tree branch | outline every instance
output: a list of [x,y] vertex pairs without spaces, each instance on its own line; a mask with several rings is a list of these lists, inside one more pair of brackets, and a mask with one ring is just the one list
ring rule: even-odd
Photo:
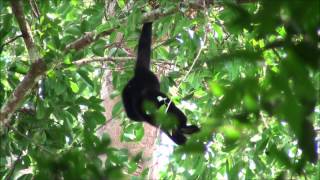
[[29,54],[30,60],[33,62],[29,71],[8,99],[3,105],[0,110],[0,127],[3,127],[9,122],[12,115],[16,110],[21,103],[32,88],[37,82],[40,77],[45,73],[47,68],[45,62],[40,58],[36,48],[30,29],[30,27],[27,22],[23,13],[23,5],[21,0],[17,0],[10,1],[12,9],[18,23]]
[[93,57],[89,58],[84,58],[73,62],[74,65],[80,66],[94,62],[98,62],[111,61],[113,62],[118,61],[125,61],[137,58],[135,57]]
[[1,49],[5,46],[11,43],[17,39],[21,37],[23,37],[21,33],[20,35],[18,35],[10,39],[9,39],[0,46],[0,50]]
[[[89,45],[95,41],[101,38],[101,37],[109,35],[116,30],[116,29],[120,27],[118,25],[116,26],[111,28],[98,34],[94,32],[89,32],[87,33],[82,37],[67,45],[65,49],[65,51],[68,51],[72,49],[79,50]],[[162,9],[157,9],[153,11],[143,14],[142,21],[143,22],[148,22],[153,21],[162,17],[170,15],[178,11],[179,10],[179,6],[177,6],[166,10],[164,13]],[[126,24],[127,22],[127,18],[124,18],[119,21],[119,24]]]
[[20,83],[15,89],[12,95],[8,98],[7,102],[3,105],[0,111],[0,125],[3,126],[8,123],[12,115],[16,110],[25,97],[36,83],[37,83],[38,79],[45,73],[47,69],[46,64],[42,59],[39,59],[32,64],[30,69],[29,71]]
[[28,24],[24,15],[23,9],[23,5],[21,0],[11,0],[10,2],[13,13],[16,19],[22,34],[22,36],[24,40],[31,62],[33,62],[39,59],[38,50],[37,52],[36,46],[33,39],[29,24]]
[[39,18],[40,17],[40,13],[37,3],[36,4],[35,0],[29,0],[29,4],[30,6],[34,17]]
[[[113,62],[120,61],[126,61],[135,59],[137,58],[133,56],[131,57],[98,57],[84,58],[73,62],[74,65],[79,66],[85,65],[88,64],[95,62],[102,62],[109,61]],[[156,63],[155,64],[161,65],[159,64],[174,65],[172,62],[164,61],[158,61],[152,60]]]

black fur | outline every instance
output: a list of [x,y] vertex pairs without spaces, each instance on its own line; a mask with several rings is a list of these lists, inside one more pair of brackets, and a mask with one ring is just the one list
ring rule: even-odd
[[122,93],[122,98],[125,110],[129,118],[132,120],[142,122],[140,121],[145,121],[154,126],[159,127],[159,124],[155,120],[155,114],[147,113],[144,107],[144,103],[147,101],[152,102],[156,108],[160,108],[163,105],[169,106],[168,111],[169,114],[174,116],[177,121],[176,125],[172,130],[165,129],[161,127],[162,131],[166,133],[175,143],[180,145],[186,143],[186,138],[184,134],[191,134],[199,131],[199,129],[196,125],[187,126],[187,119],[185,115],[177,108],[173,102],[170,103],[170,99],[164,94],[160,90],[160,84],[157,78],[154,73],[150,71],[151,42],[152,34],[152,23],[150,22],[144,24],[143,27],[142,32],[140,36],[138,48],[138,55],[135,70],[134,76],[127,84],[124,89]]

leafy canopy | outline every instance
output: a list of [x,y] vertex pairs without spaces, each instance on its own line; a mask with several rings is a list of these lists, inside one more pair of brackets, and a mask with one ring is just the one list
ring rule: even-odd
[[[195,6],[191,2],[186,4],[162,0],[154,4],[141,1],[130,1],[118,0],[115,6],[114,16],[106,16],[103,1],[55,1],[38,1],[39,17],[34,16],[34,6],[23,1],[24,16],[29,24],[37,49],[49,68],[38,83],[28,93],[0,135],[0,177],[23,179],[75,179],[88,179],[117,178],[134,174],[137,169],[140,157],[130,157],[127,150],[119,150],[110,146],[110,137],[106,134],[99,138],[95,132],[107,121],[102,113],[106,110],[101,106],[100,94],[105,68],[112,70],[112,81],[115,90],[110,96],[117,97],[132,74],[134,53],[142,21],[145,17],[145,12],[153,12],[157,7],[165,15],[154,18],[153,70],[165,72],[161,77],[162,90],[168,93],[187,115],[190,122],[201,125],[201,133],[191,137],[186,146],[175,149],[165,170],[160,172],[159,179],[270,179],[291,177],[298,180],[301,175],[308,179],[319,179],[320,165],[317,161],[319,152],[318,148],[320,120],[319,90],[320,86],[319,57],[319,1],[313,0],[306,2],[295,0],[264,0],[248,3],[216,2],[205,7]],[[26,45],[20,36],[21,32],[8,1],[1,1],[0,6],[0,55],[0,106],[4,106],[17,86],[29,71],[32,63],[29,58]],[[120,138],[124,141],[140,141],[144,134],[142,124],[126,121],[121,101],[112,108],[112,116],[123,121],[125,127]],[[88,37],[88,45],[65,49],[71,44],[84,37]],[[106,154],[108,158],[104,162],[98,157],[102,154]],[[123,38],[119,43],[117,35],[121,31]],[[95,61],[83,61],[94,56]],[[146,177],[148,169],[141,175]]]

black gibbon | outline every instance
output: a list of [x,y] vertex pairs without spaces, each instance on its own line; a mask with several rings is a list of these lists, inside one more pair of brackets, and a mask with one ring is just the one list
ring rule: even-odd
[[[194,125],[187,126],[187,119],[183,112],[175,106],[175,105],[164,93],[160,92],[160,84],[157,78],[154,73],[150,71],[151,42],[152,36],[152,23],[148,22],[143,25],[142,32],[139,39],[137,60],[135,68],[133,77],[127,84],[124,89],[122,93],[122,99],[127,116],[132,120],[140,122],[144,121],[156,127],[160,127],[162,131],[166,133],[176,144],[180,145],[185,144],[186,140],[185,134],[191,134],[199,131],[198,127]],[[155,113],[151,113],[146,110],[145,105],[146,102],[151,102],[158,110],[161,106],[166,105],[168,118],[173,117],[176,122],[174,127],[170,129],[164,128],[156,121],[156,117]]]

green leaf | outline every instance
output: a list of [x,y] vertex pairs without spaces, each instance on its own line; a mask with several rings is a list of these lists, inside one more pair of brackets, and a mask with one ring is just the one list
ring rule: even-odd
[[10,71],[22,74],[26,74],[29,70],[28,64],[27,66],[26,63],[20,62],[16,62],[12,65],[11,65],[9,69]]
[[90,16],[87,21],[84,21],[88,23],[88,30],[92,31],[94,29],[102,23],[102,19],[104,14],[104,8],[103,4],[96,4],[94,8],[95,8],[94,12],[93,10]]
[[247,94],[244,96],[244,103],[247,108],[251,111],[253,111],[257,109],[257,103],[256,101],[251,95]]
[[69,81],[70,87],[73,92],[76,93],[79,91],[79,87],[78,86],[75,82],[71,81]]
[[278,160],[279,160],[279,162],[286,166],[286,167],[290,169],[291,168],[293,168],[293,166],[290,160],[290,159],[286,153],[283,149],[278,149],[274,144],[270,146],[270,151],[272,156]]
[[104,56],[105,46],[105,41],[102,40],[98,40],[92,47],[92,51],[95,55],[100,56]]
[[[120,0],[107,5],[104,1],[68,1],[55,0],[39,2],[37,8],[32,4],[24,3],[24,9],[32,14],[24,17],[30,26],[38,54],[48,65],[48,71],[39,78],[28,73],[32,64],[17,22],[13,15],[10,1],[0,1],[0,106],[5,110],[20,88],[25,87],[26,94],[18,103],[18,108],[13,114],[8,128],[0,128],[0,176],[4,179],[148,179],[149,168],[139,169],[142,159],[143,149],[129,146],[121,146],[121,150],[112,147],[119,139],[123,141],[140,141],[144,135],[143,123],[137,123],[126,118],[121,100],[112,109],[105,109],[100,93],[118,100],[124,87],[133,76],[135,60],[100,63],[95,62],[81,66],[72,65],[74,61],[100,56],[120,57],[135,56],[143,19],[142,14],[157,15],[159,11],[163,16],[153,17],[153,45],[162,44],[153,49],[151,71],[161,75],[161,91],[176,101],[175,105],[181,110],[182,123],[166,112],[166,105],[159,108],[151,102],[144,102],[141,109],[152,117],[163,130],[169,130],[174,126],[195,124],[201,127],[200,133],[186,134],[187,144],[178,146],[159,136],[155,143],[160,142],[154,159],[164,163],[154,176],[161,179],[319,179],[318,134],[320,119],[318,92],[320,88],[319,56],[319,0],[293,1],[262,0],[257,3],[233,3],[229,0],[218,4],[206,3],[206,8],[199,8],[194,0],[183,3],[176,1],[130,1]],[[105,123],[104,110],[122,123],[122,131],[111,136],[101,135],[103,128],[99,129]],[[192,69],[188,72],[202,43],[204,47]],[[113,7],[114,17],[105,17],[105,11]],[[119,39],[119,32],[124,35],[120,46],[113,46]],[[96,35],[91,40],[84,37],[89,31]],[[150,143],[142,144],[147,148],[154,146],[152,136]],[[34,86],[22,86],[30,80],[35,82]],[[31,174],[25,174],[24,170],[32,168]],[[113,89],[104,89],[105,83]],[[110,36],[103,33],[110,30]],[[38,18],[37,9],[41,12]],[[106,74],[109,78],[104,82]]]
[[78,26],[73,25],[65,29],[65,33],[66,33],[70,34],[74,36],[78,36],[82,35],[82,33],[79,26]]
[[77,72],[86,83],[91,86],[92,89],[94,87],[94,83],[89,77],[89,76],[88,72],[82,69],[78,69],[78,71]]
[[169,52],[163,47],[158,47],[156,50],[157,54],[157,58],[160,59],[169,59]]
[[233,141],[239,139],[240,137],[240,132],[238,130],[231,126],[224,126],[220,128],[221,132],[225,135],[225,137]]
[[212,86],[210,86],[212,91],[215,96],[219,97],[223,95],[224,93],[223,89],[219,83],[214,81],[212,81],[210,85]]
[[108,20],[108,22],[101,24],[96,28],[96,30],[98,34],[104,31],[109,30],[112,26],[112,25]]
[[112,112],[112,117],[114,118],[118,116],[121,112],[123,110],[123,106],[122,101],[118,101],[113,107]]
[[213,24],[212,26],[215,32],[216,34],[217,32],[218,39],[221,40],[223,39],[223,35],[224,35],[222,28],[223,27],[218,26],[217,24]]
[[86,128],[88,128],[92,130],[95,128],[96,128],[97,125],[102,124],[105,122],[105,117],[101,112],[97,111],[87,111],[83,114],[83,118],[85,119],[85,124]]
[[45,117],[46,113],[46,110],[43,102],[39,102],[36,110],[36,117],[37,119],[41,119]]
[[143,138],[144,134],[144,130],[143,125],[142,123],[130,123],[123,129],[123,133],[121,139],[125,141],[139,141]]
[[122,10],[125,6],[125,1],[123,0],[118,0],[117,3],[118,5]]

